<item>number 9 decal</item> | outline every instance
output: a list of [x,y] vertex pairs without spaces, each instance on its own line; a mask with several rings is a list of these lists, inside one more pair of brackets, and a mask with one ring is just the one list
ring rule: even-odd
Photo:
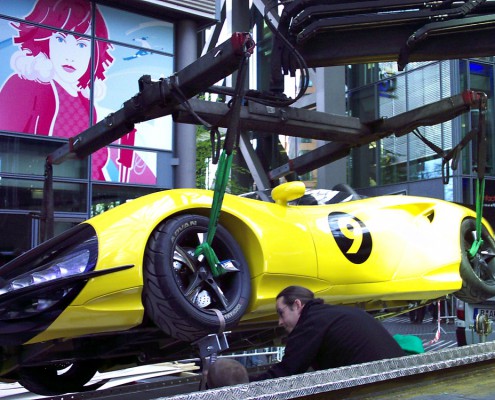
[[340,212],[334,212],[329,214],[328,221],[331,232],[340,250],[347,259],[353,263],[358,264],[364,263],[370,256],[372,248],[372,239],[369,230],[364,223],[354,216]]

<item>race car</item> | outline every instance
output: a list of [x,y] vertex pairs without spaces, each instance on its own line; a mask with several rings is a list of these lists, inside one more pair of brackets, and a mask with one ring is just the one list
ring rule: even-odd
[[[401,313],[452,293],[467,301],[480,301],[495,295],[493,229],[483,220],[482,243],[474,258],[468,252],[476,238],[476,214],[468,208],[438,199],[402,195],[362,198],[345,185],[342,190],[307,190],[302,182],[286,182],[269,191],[254,192],[240,196],[225,194],[218,223],[210,219],[213,191],[197,189],[176,189],[159,192],[136,199],[92,218],[27,252],[0,268],[0,335],[1,359],[0,380],[7,382],[18,381],[30,391],[44,395],[81,391],[96,372],[168,360],[178,360],[195,355],[194,342],[208,334],[228,331],[231,351],[270,346],[279,335],[275,302],[276,294],[291,284],[309,288],[328,303],[359,306],[376,315]],[[211,249],[217,261],[213,266],[199,249],[214,229]]]

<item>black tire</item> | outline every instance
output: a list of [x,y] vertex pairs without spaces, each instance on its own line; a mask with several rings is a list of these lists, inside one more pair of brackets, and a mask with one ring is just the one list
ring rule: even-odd
[[194,256],[194,251],[201,242],[206,233],[209,219],[205,217],[194,215],[181,215],[167,220],[159,225],[150,238],[145,253],[143,302],[146,312],[159,328],[174,338],[186,341],[192,341],[211,333],[217,333],[223,325],[217,312],[220,312],[225,322],[225,330],[231,329],[237,324],[248,306],[251,292],[250,277],[247,263],[239,246],[226,229],[218,224],[212,247],[220,262],[233,259],[238,271],[230,272],[214,278],[205,260],[199,262]]
[[84,385],[93,378],[97,371],[97,365],[91,362],[80,361],[72,364],[57,364],[44,366],[28,367],[24,367],[19,370],[19,383],[27,390],[34,393],[45,396],[52,396],[75,392],[80,392],[85,390]]
[[468,253],[476,236],[476,221],[471,218],[463,221],[461,225],[461,258],[460,274],[463,281],[463,285],[460,291],[456,292],[455,296],[464,301],[471,303],[478,303],[484,301],[489,298],[495,296],[495,241],[483,225],[482,234],[483,243],[478,252],[472,259]]

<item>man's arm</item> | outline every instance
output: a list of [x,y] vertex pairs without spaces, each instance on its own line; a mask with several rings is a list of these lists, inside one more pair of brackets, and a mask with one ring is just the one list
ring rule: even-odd
[[307,321],[301,321],[289,336],[282,361],[276,364],[265,372],[254,376],[250,376],[250,381],[256,381],[293,375],[303,373],[307,371],[314,361],[321,346],[324,335],[324,329],[317,329],[314,323]]

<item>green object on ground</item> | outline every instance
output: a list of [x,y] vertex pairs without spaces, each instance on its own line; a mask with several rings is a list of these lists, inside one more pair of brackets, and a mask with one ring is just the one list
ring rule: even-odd
[[406,354],[410,355],[424,353],[424,349],[423,344],[420,338],[416,336],[412,335],[403,335],[397,334],[393,336],[393,337]]

